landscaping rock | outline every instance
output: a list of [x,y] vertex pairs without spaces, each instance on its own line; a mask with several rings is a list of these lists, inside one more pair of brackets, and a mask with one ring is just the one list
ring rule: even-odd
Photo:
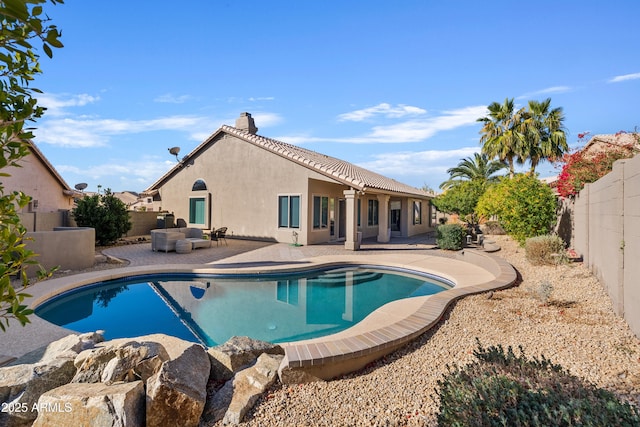
[[144,387],[142,381],[109,385],[99,383],[89,384],[74,383],[65,385],[49,391],[43,394],[38,401],[39,413],[33,427],[62,427],[75,426],[136,427],[145,425],[144,410]]
[[3,409],[8,409],[0,413],[0,425],[29,425],[38,416],[37,407],[38,398],[44,393],[67,383],[73,378],[76,371],[74,360],[78,352],[102,340],[102,334],[98,333],[77,335],[70,335],[52,343],[45,347],[34,351],[18,359],[9,366],[0,368],[0,403],[4,403]]
[[100,347],[80,353],[75,360],[75,366],[79,369],[71,382],[84,383],[91,383],[100,382],[111,383],[117,381],[133,381],[139,379],[145,381],[159,370],[162,363],[170,358],[162,344],[141,337],[136,341],[125,339],[119,339],[106,342]]
[[162,364],[159,371],[147,380],[146,411],[146,425],[150,427],[159,426],[178,425],[186,427],[198,425],[205,405],[206,397],[206,386],[209,378],[210,366],[209,358],[203,347],[197,344],[186,342],[172,337],[162,336],[161,340],[171,359]]
[[222,345],[208,349],[208,353],[211,361],[211,379],[218,381],[231,379],[235,373],[247,366],[253,364],[262,353],[278,355],[284,355],[284,349],[278,345],[263,341],[257,340],[243,336],[236,336],[231,338]]
[[278,368],[284,356],[267,354],[266,353],[259,356],[254,365],[239,372],[218,391],[207,405],[205,417],[207,422],[216,422],[222,419],[224,424],[239,424],[247,413],[254,405],[258,399],[276,380]]

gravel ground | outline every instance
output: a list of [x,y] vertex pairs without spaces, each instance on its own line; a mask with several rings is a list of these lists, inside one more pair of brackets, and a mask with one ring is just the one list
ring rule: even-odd
[[[489,298],[487,294],[466,297],[450,308],[437,326],[406,347],[373,364],[364,370],[333,381],[291,386],[278,384],[256,404],[245,420],[247,426],[397,426],[436,425],[438,403],[434,395],[437,381],[443,378],[447,364],[464,365],[472,360],[477,337],[484,347],[499,344],[516,348],[521,345],[528,356],[545,356],[577,376],[640,406],[640,343],[623,320],[614,314],[609,298],[594,276],[580,263],[551,267],[530,266],[525,259],[524,250],[506,236],[491,236],[503,249],[497,253],[511,263],[523,277],[516,287],[496,292]],[[546,305],[540,296],[546,282],[553,287]]]

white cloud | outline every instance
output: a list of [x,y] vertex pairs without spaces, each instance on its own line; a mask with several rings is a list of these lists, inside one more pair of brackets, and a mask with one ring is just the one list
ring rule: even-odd
[[458,149],[448,150],[430,150],[414,152],[406,151],[402,152],[378,154],[373,156],[373,160],[366,162],[358,163],[358,166],[375,171],[381,174],[389,176],[411,176],[428,175],[433,173],[446,174],[446,170],[458,164],[460,160],[470,156],[479,151],[479,147],[463,147]]
[[252,97],[248,98],[248,101],[252,102],[265,101],[271,101],[275,100],[275,97]]
[[551,87],[532,92],[523,94],[515,99],[524,99],[533,97],[539,95],[547,95],[552,94],[565,93],[571,90],[571,87],[565,86],[555,86]]
[[74,95],[64,94],[50,94],[44,93],[37,96],[38,104],[47,108],[45,115],[45,117],[66,115],[67,113],[65,110],[66,107],[79,107],[94,103],[100,100],[99,97],[86,94],[78,94]]
[[69,118],[44,121],[35,132],[38,142],[65,147],[78,147],[82,148],[103,146],[107,145],[111,135],[131,134],[162,130],[177,130],[194,132],[210,123],[206,117],[171,116],[156,119],[144,120],[89,119],[77,119]]
[[444,111],[440,116],[409,120],[386,126],[374,126],[368,134],[352,137],[340,138],[318,137],[311,137],[303,135],[293,135],[283,136],[276,138],[288,143],[299,145],[322,142],[349,143],[354,144],[377,143],[397,143],[420,142],[425,140],[442,131],[452,130],[459,127],[477,124],[477,119],[487,114],[487,106],[471,106],[453,110]]
[[155,181],[175,165],[175,162],[164,160],[148,156],[142,156],[141,158],[130,161],[126,160],[120,161],[115,161],[91,166],[86,168],[70,165],[62,165],[58,164],[54,165],[57,171],[64,175],[77,175],[83,179],[93,183],[96,185],[100,184],[104,185],[108,182],[120,181],[122,186],[113,190],[121,192],[121,188],[137,191],[140,189],[132,188],[132,184],[136,184],[141,186],[146,186]]
[[420,120],[412,120],[388,126],[378,126],[374,127],[371,133],[367,136],[368,142],[390,143],[411,142],[416,142],[425,140],[442,131],[451,130],[459,127],[476,124],[478,118],[486,114],[487,111],[486,106],[473,106],[454,110],[444,111],[441,115]]
[[387,103],[382,103],[375,106],[346,113],[344,113],[338,116],[338,121],[363,121],[371,118],[375,116],[382,116],[388,118],[400,118],[410,116],[422,115],[428,112],[422,108],[399,104],[395,107]]
[[191,95],[184,95],[176,96],[172,94],[164,94],[155,98],[154,101],[160,103],[166,103],[181,104],[191,99]]
[[[254,119],[256,126],[259,128],[263,127],[263,128],[272,126],[277,125],[283,122],[283,118],[278,114],[274,113],[262,112],[255,113],[250,113]],[[233,126],[235,125],[235,121],[229,124]]]
[[616,83],[625,81],[630,80],[640,79],[640,73],[632,73],[634,74],[629,74],[616,76],[609,80],[608,79],[608,83]]

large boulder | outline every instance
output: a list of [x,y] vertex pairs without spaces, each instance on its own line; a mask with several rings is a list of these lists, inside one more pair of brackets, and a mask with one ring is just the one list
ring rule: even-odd
[[140,380],[145,381],[159,370],[162,363],[170,358],[162,344],[154,341],[149,341],[141,337],[135,341],[128,339],[120,339],[104,342],[101,346],[79,353],[74,362],[77,368],[77,372],[72,381],[79,383],[92,383],[99,382],[110,383],[118,381],[129,381]]
[[222,345],[208,349],[208,353],[211,361],[211,379],[217,381],[226,381],[232,378],[234,374],[244,368],[253,364],[262,353],[278,355],[284,355],[284,350],[281,346],[267,342],[253,339],[245,336],[234,336]]
[[198,426],[206,400],[206,386],[209,378],[210,366],[209,358],[203,346],[166,336],[162,336],[157,338],[167,351],[171,359],[164,362],[157,373],[153,375],[147,380],[146,401],[146,427],[180,425],[185,427]]
[[71,383],[49,391],[43,394],[38,401],[39,412],[33,427],[67,427],[71,426],[118,427],[141,427],[145,425],[144,409],[145,396],[144,387],[142,381],[110,385],[99,383]]
[[254,405],[258,399],[276,380],[278,368],[283,358],[282,355],[265,354],[259,356],[254,365],[239,372],[220,389],[207,404],[204,417],[207,422],[217,422],[222,419],[224,424],[239,424],[247,413]]
[[96,333],[89,334],[70,335],[32,352],[14,361],[11,365],[0,368],[0,403],[6,411],[0,412],[0,425],[14,426],[28,425],[38,416],[37,407],[38,398],[44,393],[67,383],[72,379],[76,371],[74,360],[78,353],[84,349],[93,346],[102,339],[102,334]]

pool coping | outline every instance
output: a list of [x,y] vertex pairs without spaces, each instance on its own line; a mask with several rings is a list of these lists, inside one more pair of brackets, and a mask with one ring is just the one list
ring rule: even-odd
[[[467,295],[510,287],[516,282],[517,276],[515,269],[500,257],[474,249],[467,249],[445,256],[418,254],[370,254],[365,259],[361,256],[335,255],[318,256],[294,262],[275,265],[256,264],[239,267],[222,267],[209,264],[183,264],[151,265],[110,269],[47,280],[31,286],[28,292],[33,296],[24,301],[30,308],[34,308],[51,298],[72,289],[97,282],[145,274],[168,273],[235,274],[260,274],[280,272],[294,272],[312,269],[359,264],[375,265],[416,271],[442,277],[455,283],[454,287],[433,295],[410,298],[391,302],[376,310],[359,323],[343,331],[323,337],[281,344],[286,353],[279,370],[282,383],[328,380],[362,368],[372,361],[393,351],[422,334],[437,324],[447,309],[454,301]],[[38,318],[40,327],[50,325],[58,329],[58,334],[72,332]]]

